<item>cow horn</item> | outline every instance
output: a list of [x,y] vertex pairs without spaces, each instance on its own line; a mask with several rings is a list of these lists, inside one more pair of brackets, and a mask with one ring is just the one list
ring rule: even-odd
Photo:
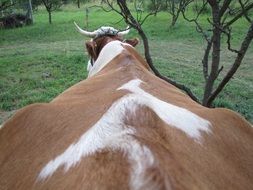
[[118,32],[119,37],[120,36],[123,36],[129,33],[130,29],[129,25],[124,31]]
[[98,34],[97,33],[96,31],[90,32],[84,30],[79,27],[76,23],[75,21],[74,23],[78,31],[82,34],[89,37],[94,37]]

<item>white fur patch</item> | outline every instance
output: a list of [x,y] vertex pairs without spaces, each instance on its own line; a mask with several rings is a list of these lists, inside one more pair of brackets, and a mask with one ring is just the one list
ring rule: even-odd
[[91,60],[89,60],[87,66],[87,71],[89,72],[90,71],[92,67]]
[[150,183],[150,179],[147,177],[145,172],[148,168],[155,167],[155,159],[150,149],[146,146],[139,143],[133,136],[137,132],[133,126],[126,126],[124,120],[127,113],[135,113],[139,106],[146,106],[153,110],[164,122],[185,132],[189,136],[199,141],[201,138],[201,131],[206,132],[210,131],[209,126],[211,125],[208,121],[185,109],[181,108],[160,100],[146,92],[139,87],[142,81],[138,79],[130,81],[117,89],[120,90],[127,90],[133,92],[124,96],[112,104],[112,105],[96,124],[92,127],[84,134],[80,138],[77,142],[71,145],[61,154],[47,164],[41,171],[38,177],[38,180],[43,180],[53,175],[56,170],[63,167],[66,173],[71,167],[76,166],[81,160],[83,158],[105,149],[110,149],[116,151],[122,151],[126,154],[130,164],[131,164],[131,168],[130,185],[131,189],[147,189],[147,186],[151,188]]
[[112,41],[105,45],[101,51],[98,58],[97,59],[94,63],[92,67],[89,70],[88,78],[96,74],[97,73],[109,63],[114,58],[121,53],[124,49],[122,45],[123,43],[119,41]]
[[131,165],[132,170],[130,180],[130,186],[134,189],[139,189],[148,183],[145,178],[145,171],[154,165],[154,158],[152,153],[146,145],[142,145],[131,135],[135,134],[135,129],[130,126],[126,126],[124,123],[124,119],[127,112],[134,112],[138,106],[135,100],[135,95],[131,94],[126,95],[115,102],[96,124],[92,127],[84,134],[80,138],[77,142],[71,145],[61,154],[47,164],[41,171],[38,177],[38,180],[43,180],[51,176],[58,168],[63,167],[66,173],[71,167],[73,167],[79,163],[82,158],[93,154],[102,150],[106,148],[117,151],[122,151],[126,154]]
[[117,89],[119,90],[123,89],[131,92],[135,95],[135,99],[138,104],[140,105],[144,105],[148,107],[154,111],[161,119],[169,125],[177,128],[183,131],[189,136],[193,138],[198,141],[202,140],[201,139],[201,131],[206,132],[210,132],[210,126],[211,126],[210,122],[187,110],[183,108],[170,104],[159,99],[146,92],[139,87],[142,81],[138,79],[135,79],[130,81],[119,88]]

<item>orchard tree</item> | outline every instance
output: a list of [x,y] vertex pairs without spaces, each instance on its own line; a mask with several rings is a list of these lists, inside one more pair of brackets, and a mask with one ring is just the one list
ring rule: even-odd
[[178,18],[182,12],[183,12],[188,5],[194,1],[192,0],[166,0],[167,8],[168,11],[171,16],[171,26],[173,27],[176,23],[178,19]]
[[[205,51],[203,57],[202,61],[203,69],[203,75],[205,80],[204,93],[202,103],[204,106],[211,107],[214,100],[223,89],[233,76],[241,64],[244,57],[252,40],[253,36],[253,22],[248,13],[253,10],[253,2],[249,0],[225,0],[221,1],[217,0],[202,0],[201,3],[202,4],[198,10],[194,18],[188,18],[186,12],[187,11],[183,11],[183,16],[187,21],[192,22],[196,24],[197,31],[203,36],[207,43]],[[217,79],[223,69],[221,61],[221,42],[223,37],[227,38],[226,39],[227,45],[228,50],[235,53],[236,57],[228,71],[220,82],[218,82]],[[245,31],[244,38],[241,42],[240,46],[237,50],[231,45],[231,41],[233,37],[232,29],[234,23],[238,21],[243,16],[248,22],[248,31]],[[205,9],[211,9],[211,16],[207,19],[207,23],[209,23],[209,28],[205,31],[198,21],[199,17]],[[216,80],[219,85],[215,86]],[[210,56],[211,60],[208,60]]]
[[[154,7],[152,11],[143,16],[143,12],[138,12],[135,6],[136,16],[134,17],[125,0],[120,0],[114,1],[106,0],[107,4],[109,5],[110,9],[118,13],[125,21],[128,25],[137,30],[143,41],[145,53],[145,57],[147,62],[153,71],[155,75],[174,85],[187,93],[191,98],[197,102],[202,103],[203,106],[211,107],[214,100],[233,76],[241,64],[251,42],[253,37],[253,22],[248,13],[253,10],[253,2],[249,0],[234,0],[235,3],[232,3],[232,0],[225,0],[221,1],[217,0],[202,0],[202,5],[198,10],[195,17],[191,19],[187,18],[186,13],[186,6],[183,7],[181,11],[185,19],[196,24],[197,31],[201,33],[208,43],[202,59],[203,71],[204,79],[205,77],[204,94],[202,100],[200,100],[193,94],[189,88],[160,74],[160,72],[154,67],[152,59],[150,55],[149,44],[148,39],[142,27],[142,25],[149,16],[156,15],[160,7],[159,1],[154,1]],[[223,68],[220,63],[221,49],[221,41],[223,36],[226,36],[228,49],[236,54],[236,57],[227,73],[218,85],[214,86],[215,82]],[[239,49],[235,49],[231,46],[232,30],[232,25],[241,18],[242,16],[248,21],[249,25],[248,31],[245,31],[244,39],[241,42]],[[207,7],[211,9],[211,16],[207,20],[211,27],[205,31],[198,22],[199,17]],[[137,0],[133,3],[136,5],[143,1]],[[118,7],[115,8],[115,1]],[[233,8],[235,4],[237,8]],[[209,57],[211,57],[211,61],[209,61]]]
[[48,13],[49,18],[49,22],[51,25],[52,21],[52,12],[58,9],[62,4],[62,0],[41,0],[45,7]]
[[[126,0],[106,0],[106,4],[111,8],[107,10],[103,9],[107,12],[110,11],[114,11],[121,15],[122,17],[128,25],[136,30],[142,39],[143,41],[145,58],[150,67],[156,76],[170,83],[186,92],[194,101],[199,102],[197,98],[191,91],[188,87],[162,75],[155,67],[150,53],[149,42],[145,32],[142,27],[142,26],[147,19],[151,16],[153,16],[157,14],[160,10],[160,2],[162,1],[153,1],[153,8],[147,14],[143,15],[145,13],[142,11],[137,11],[139,10],[139,6],[143,4],[144,1],[140,0],[135,0],[134,2],[136,14],[135,18],[132,13],[128,7]],[[118,7],[115,7],[114,3],[118,3],[117,4]]]
[[195,0],[150,0],[148,7],[149,10],[152,10],[156,8],[156,6],[159,6],[159,10],[168,12],[171,16],[171,20],[170,25],[173,27],[176,23],[179,17],[182,12],[188,5],[194,1]]
[[[91,1],[89,0],[75,0],[72,2],[76,3],[78,8],[80,8],[81,3],[85,4],[86,3]],[[101,3],[102,3],[102,2],[101,1]]]

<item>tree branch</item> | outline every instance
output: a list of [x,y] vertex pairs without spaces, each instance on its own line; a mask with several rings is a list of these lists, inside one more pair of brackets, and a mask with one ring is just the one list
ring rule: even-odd
[[235,22],[242,16],[246,13],[251,9],[253,8],[253,3],[252,3],[246,7],[232,19],[225,24],[224,28],[228,27]]
[[220,7],[219,17],[221,18],[224,14],[228,8],[232,0],[224,0],[224,2],[221,8]]
[[230,40],[231,42],[231,30],[228,26],[228,31],[223,30],[225,31],[221,31],[227,35],[227,44],[228,48],[231,52],[238,53],[239,53],[239,51],[235,49],[234,50],[231,46]]
[[227,42],[226,40],[227,44],[228,50],[230,50],[230,51],[235,53],[239,53],[239,51],[235,49],[234,50],[231,46],[231,29],[232,28],[228,27],[224,29],[222,25],[218,25],[212,22],[208,19],[208,22],[215,27],[219,29],[222,33],[226,34],[227,38]]
[[183,8],[182,13],[183,17],[186,21],[190,22],[194,22],[196,26],[196,31],[202,34],[202,35],[209,44],[212,41],[209,38],[207,33],[205,33],[203,29],[198,22],[198,19],[201,14],[202,13],[204,9],[207,4],[207,2],[203,1],[202,7],[200,9],[197,13],[195,18],[190,19],[186,17],[188,16],[185,15],[185,11]]
[[252,22],[247,13],[245,10],[245,6],[247,2],[244,4],[243,4],[241,0],[239,0],[239,2],[243,12],[244,12],[244,16],[249,23],[251,23]]
[[244,39],[241,45],[240,51],[238,53],[233,65],[232,66],[226,75],[220,83],[214,92],[210,95],[208,99],[207,104],[210,105],[217,96],[223,89],[228,82],[233,76],[241,64],[241,63],[248,48],[253,38],[253,22],[252,22],[247,33],[247,34]]

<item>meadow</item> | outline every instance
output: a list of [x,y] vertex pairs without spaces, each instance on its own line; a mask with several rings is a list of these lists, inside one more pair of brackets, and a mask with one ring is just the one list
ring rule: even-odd
[[[73,23],[75,20],[80,26],[85,27],[85,7],[83,4],[80,10],[72,5],[68,5],[53,13],[52,18],[53,24],[49,25],[47,12],[42,8],[34,13],[34,25],[25,27],[5,30],[0,30],[0,124],[16,110],[34,102],[48,102],[66,89],[79,81],[84,80],[87,76],[86,68],[88,57],[84,47],[84,41],[88,39],[80,35],[76,30]],[[155,66],[159,69],[162,74],[187,86],[201,99],[203,92],[204,81],[202,71],[201,60],[203,56],[205,46],[205,42],[196,31],[194,24],[187,22],[180,17],[175,27],[170,28],[170,17],[168,13],[162,12],[155,17],[151,17],[144,23],[143,27],[150,41],[150,49]],[[235,110],[244,116],[248,120],[253,124],[253,46],[251,45],[240,68],[233,78],[223,91],[215,101],[215,107],[224,107]],[[117,23],[120,19],[116,13],[111,12],[107,13],[98,8],[94,8],[89,10],[89,21],[88,29],[92,30],[104,25],[111,25],[117,28],[125,28],[126,26],[124,22]],[[233,46],[238,47],[241,40],[247,29],[247,25],[246,20],[242,19],[235,24],[234,28]],[[226,45],[224,40],[222,51],[222,64],[224,68],[221,74],[223,77],[234,59],[235,55],[227,50]],[[128,38],[139,37],[135,31],[131,31]],[[140,53],[143,54],[142,42],[137,48]],[[201,18],[201,24],[206,24],[206,17]]]

